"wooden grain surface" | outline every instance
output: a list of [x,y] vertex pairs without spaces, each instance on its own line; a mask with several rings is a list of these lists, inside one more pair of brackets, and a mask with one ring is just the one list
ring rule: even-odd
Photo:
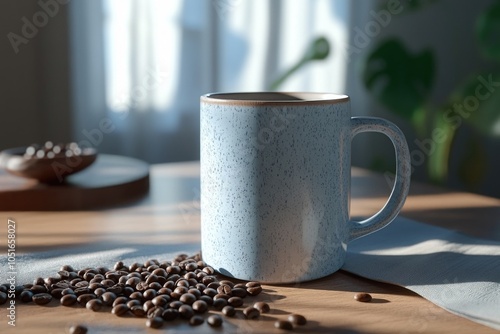
[[[180,321],[165,326],[160,330],[145,329],[145,319],[129,318],[119,318],[107,312],[92,312],[80,307],[76,308],[59,307],[55,302],[45,306],[17,304],[17,326],[11,329],[7,324],[6,311],[3,305],[0,311],[0,333],[66,333],[71,324],[78,323],[87,324],[90,333],[133,333],[137,332],[200,333],[283,333],[272,326],[275,319],[285,319],[290,312],[303,314],[310,320],[307,326],[292,331],[299,333],[492,333],[496,331],[449,313],[404,288],[361,278],[341,271],[322,279],[297,285],[265,286],[265,292],[252,300],[270,301],[274,311],[257,321],[248,321],[236,318],[225,321],[222,329],[214,330],[206,324],[199,327],[191,327]],[[0,212],[0,219],[4,230],[8,216],[18,222],[17,241],[19,252],[30,252],[59,249],[62,254],[72,247],[85,245],[90,248],[105,243],[120,246],[149,244],[161,246],[188,243],[199,243],[199,167],[197,163],[155,165],[151,169],[151,187],[149,196],[132,206],[100,211],[54,212]],[[402,214],[407,217],[460,231],[477,236],[500,240],[500,200],[466,193],[449,191],[415,183]],[[361,217],[371,215],[383,205],[390,190],[383,177],[358,169],[353,169],[351,215]],[[371,303],[360,303],[353,300],[354,294],[360,291],[370,292],[376,300]],[[6,249],[3,238],[1,247]]]

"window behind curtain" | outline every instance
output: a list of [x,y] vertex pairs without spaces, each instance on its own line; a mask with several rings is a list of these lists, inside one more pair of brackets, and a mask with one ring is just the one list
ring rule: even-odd
[[[72,14],[74,129],[77,138],[85,139],[99,129],[100,121],[109,120],[113,123],[113,131],[93,138],[99,152],[126,155],[143,159],[152,163],[199,159],[199,95],[213,91],[252,91],[265,90],[271,81],[301,58],[310,42],[319,35],[327,36],[333,46],[345,42],[347,34],[346,23],[349,18],[345,15],[339,16],[339,5],[348,13],[349,1],[309,0],[284,1],[280,0],[216,0],[212,1],[188,0],[87,0],[70,2]],[[344,92],[346,59],[341,54],[335,53],[324,62],[308,66],[286,82],[282,89]]]

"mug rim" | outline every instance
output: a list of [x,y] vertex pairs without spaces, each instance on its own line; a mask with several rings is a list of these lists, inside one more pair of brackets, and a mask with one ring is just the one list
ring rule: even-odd
[[349,95],[341,94],[318,92],[292,92],[270,91],[262,91],[260,92],[218,92],[205,94],[200,97],[200,101],[204,103],[230,105],[244,105],[248,106],[265,105],[302,105],[331,104],[342,103],[350,101]]

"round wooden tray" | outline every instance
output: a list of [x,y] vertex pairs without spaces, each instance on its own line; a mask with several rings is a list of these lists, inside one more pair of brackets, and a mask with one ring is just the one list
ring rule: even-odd
[[37,181],[14,176],[5,171],[0,169],[0,211],[46,211],[69,210],[87,210],[126,204],[142,197],[149,192],[149,167],[147,163],[136,159],[119,156],[99,154],[94,164],[82,171],[67,178],[65,183],[57,184],[42,184]]

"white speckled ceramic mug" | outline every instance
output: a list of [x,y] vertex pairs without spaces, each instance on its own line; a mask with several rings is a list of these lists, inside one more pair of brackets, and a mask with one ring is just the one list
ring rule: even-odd
[[[202,258],[222,274],[240,279],[276,283],[300,282],[319,278],[334,273],[343,265],[348,242],[382,228],[391,222],[402,208],[409,189],[410,177],[410,157],[404,134],[393,124],[381,118],[351,117],[349,97],[344,95],[317,93],[265,93],[220,93],[208,94],[201,97],[201,226]],[[372,217],[360,222],[351,221],[349,216],[351,167],[351,139],[360,132],[381,132],[392,140],[396,152],[397,170],[394,187],[385,207]]]

